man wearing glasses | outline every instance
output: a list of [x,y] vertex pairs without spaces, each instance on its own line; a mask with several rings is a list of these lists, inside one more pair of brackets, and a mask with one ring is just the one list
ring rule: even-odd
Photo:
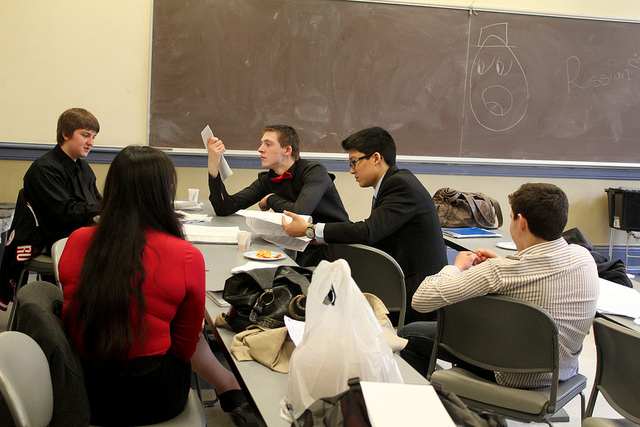
[[283,220],[283,227],[288,235],[296,237],[305,235],[319,243],[358,243],[373,246],[391,255],[398,263],[404,272],[407,297],[406,323],[425,319],[425,315],[417,312],[411,308],[411,298],[423,279],[438,272],[447,263],[446,250],[436,209],[429,193],[410,170],[400,169],[395,165],[396,151],[395,142],[389,133],[380,127],[372,127],[360,131],[350,136],[342,142],[343,149],[348,152],[350,169],[360,187],[374,187],[371,215],[367,220],[356,222],[339,222],[310,224],[295,214],[285,211],[293,220],[289,223]]

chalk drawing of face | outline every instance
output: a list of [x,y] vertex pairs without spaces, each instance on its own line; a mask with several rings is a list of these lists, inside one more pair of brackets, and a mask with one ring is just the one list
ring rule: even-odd
[[529,101],[529,89],[525,73],[511,46],[508,43],[507,23],[498,23],[481,28],[477,47],[479,47],[471,68],[469,87],[469,96],[471,111],[479,124],[490,131],[500,132],[513,128],[525,117]]

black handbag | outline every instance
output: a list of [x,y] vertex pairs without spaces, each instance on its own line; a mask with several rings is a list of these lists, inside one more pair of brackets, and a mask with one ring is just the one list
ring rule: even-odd
[[313,273],[313,269],[294,266],[277,266],[277,267],[257,269],[238,273],[233,275],[226,280],[222,296],[231,306],[228,312],[223,316],[227,322],[236,333],[244,330],[249,326],[254,324],[268,328],[274,328],[283,327],[285,315],[297,320],[304,320],[307,290]]
[[[442,228],[457,228],[476,227],[493,229],[501,227],[503,223],[503,219],[501,209],[498,201],[481,193],[473,193],[463,192],[448,188],[441,188],[434,193],[433,200],[435,204]],[[497,227],[495,224],[496,218],[498,222]]]

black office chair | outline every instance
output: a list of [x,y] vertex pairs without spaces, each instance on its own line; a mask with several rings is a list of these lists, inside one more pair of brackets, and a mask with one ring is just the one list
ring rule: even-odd
[[[584,391],[587,378],[579,374],[565,381],[559,382],[559,353],[558,330],[554,320],[545,310],[530,302],[506,296],[489,295],[471,299],[438,309],[437,335],[427,375],[428,380],[439,383],[447,390],[456,394],[470,407],[480,412],[486,411],[525,422],[544,422],[551,425],[550,418],[577,395],[581,396],[581,417],[584,412]],[[449,369],[435,371],[436,361],[441,350],[445,350],[459,359],[485,370],[515,373],[552,373],[551,386],[535,389],[519,389],[502,386],[456,366]]]
[[[594,383],[587,407],[583,426],[594,427],[619,426],[627,426],[640,424],[640,365],[637,360],[640,350],[640,333],[605,319],[597,318],[594,322],[593,327],[597,356],[597,365]],[[626,419],[608,419],[592,417],[599,392],[603,395],[608,403],[619,413]]]

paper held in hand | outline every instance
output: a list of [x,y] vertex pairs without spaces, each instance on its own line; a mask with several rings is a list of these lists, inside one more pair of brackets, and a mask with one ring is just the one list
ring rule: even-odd
[[[224,181],[234,173],[229,166],[223,155],[220,160],[220,163],[218,168],[221,179]],[[202,130],[201,135],[205,149],[207,149],[207,142],[209,138],[213,138],[214,135],[209,125],[208,125]]]
[[[278,246],[284,248],[299,251],[303,251],[311,240],[306,237],[291,237],[287,235],[282,227],[282,216],[290,221],[291,219],[282,213],[272,212],[267,212],[248,210],[239,210],[237,214],[244,216],[247,224],[252,230],[265,240]],[[304,215],[300,215],[306,222],[312,222],[311,216]]]

